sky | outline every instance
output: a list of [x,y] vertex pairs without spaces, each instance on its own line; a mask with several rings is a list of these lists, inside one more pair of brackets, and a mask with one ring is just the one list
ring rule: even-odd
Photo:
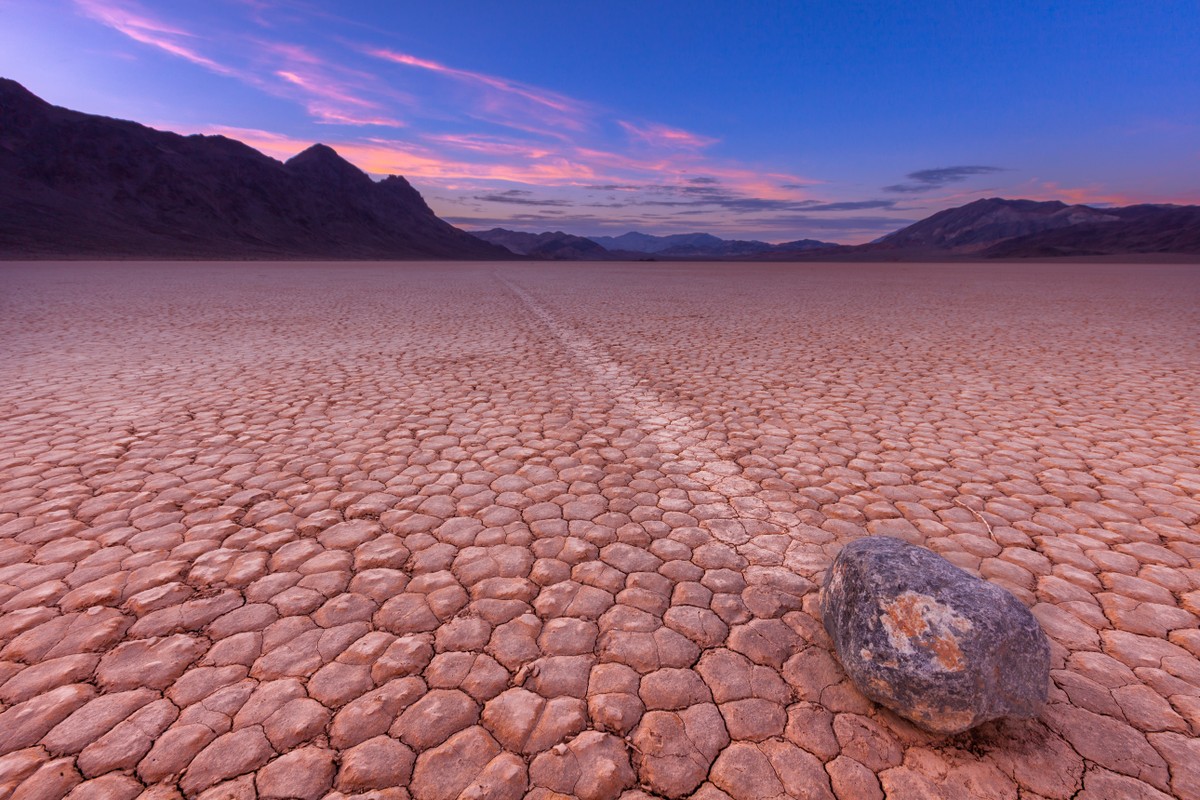
[[465,229],[561,230],[579,235],[708,232],[723,237],[779,242],[807,238],[848,243],[866,242],[948,207],[995,195],[1098,205],[1200,202],[1200,7],[1195,0],[1140,3],[1111,0],[894,0],[551,2],[319,2],[307,0],[0,0],[0,72],[54,104],[180,132],[230,135],[281,161],[320,141],[373,175],[404,174],[440,216]]

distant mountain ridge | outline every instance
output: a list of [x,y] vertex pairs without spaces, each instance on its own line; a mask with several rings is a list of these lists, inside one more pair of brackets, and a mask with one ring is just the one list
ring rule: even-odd
[[0,258],[156,258],[401,259],[405,258],[598,260],[603,259],[857,260],[898,261],[1166,254],[1200,255],[1200,206],[1144,205],[1105,208],[1018,199],[988,198],[939,212],[868,244],[849,247],[808,239],[775,245],[753,240],[725,240],[704,232],[658,236],[638,232],[589,238],[558,231],[535,234],[495,229],[473,236],[438,218],[405,178],[393,175],[377,182],[325,145],[317,144],[283,163],[223,136],[182,135],[49,105],[13,81],[0,78]]
[[1059,201],[989,198],[939,212],[870,243],[824,250],[816,254],[803,251],[780,251],[763,254],[760,258],[779,260],[892,260],[915,261],[930,259],[952,260],[1006,258],[1048,258],[1077,256],[1200,255],[1200,206],[1150,205],[1099,208],[1083,205],[1069,205]]
[[880,251],[936,251],[958,255],[975,255],[987,258],[1006,258],[1163,253],[1200,253],[1200,206],[1144,205],[1102,208],[1051,201],[1045,202],[988,198],[939,212],[865,247]]
[[758,241],[726,240],[707,233],[680,234],[661,236],[632,232],[617,236],[582,237],[560,231],[533,233],[494,228],[486,231],[472,231],[473,235],[492,243],[506,247],[514,253],[538,259],[559,260],[587,260],[736,259],[776,250],[780,248],[799,250],[839,247],[834,244],[812,240],[801,240],[778,245]]
[[1000,241],[1083,224],[1095,224],[1118,221],[1119,217],[1109,212],[1082,205],[1068,205],[1058,201],[1008,200],[993,198],[973,202],[963,206],[944,210],[885,237],[878,243],[890,247],[929,247],[967,252],[983,249]]
[[1105,210],[1118,219],[1101,223],[1085,223],[1053,229],[1005,240],[992,245],[983,253],[991,258],[1084,256],[1161,253],[1200,254],[1200,206],[1137,205]]
[[328,147],[318,143],[283,164],[237,141],[219,136],[185,136],[153,129],[138,124],[51,106],[12,80],[0,79],[0,257],[84,257],[401,259],[406,258],[512,259],[511,252],[476,238],[439,219],[404,177],[392,176],[377,182]]
[[611,251],[622,251],[674,258],[701,257],[728,257],[745,256],[780,250],[806,250],[839,246],[835,244],[808,239],[777,245],[754,240],[725,240],[708,233],[694,233],[657,236],[634,231],[618,236],[594,236],[588,238]]
[[507,230],[502,228],[496,228],[486,231],[472,231],[473,235],[483,240],[506,248],[515,254],[541,259],[558,260],[600,260],[612,258],[613,254],[592,240],[558,231],[537,234]]
[[617,236],[595,236],[587,237],[609,250],[620,250],[644,253],[655,253],[674,247],[709,247],[722,244],[723,240],[710,234],[703,233],[678,234],[663,236],[658,236],[633,231]]

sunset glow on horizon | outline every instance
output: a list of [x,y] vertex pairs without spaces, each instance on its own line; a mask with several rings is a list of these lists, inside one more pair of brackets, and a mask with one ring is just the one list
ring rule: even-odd
[[1200,17],[1188,3],[1101,7],[1075,0],[1050,10],[1032,1],[966,10],[950,2],[924,2],[919,10],[873,1],[826,7],[803,4],[615,3],[596,6],[462,3],[440,12],[424,6],[265,0],[172,4],[136,0],[12,0],[0,6],[0,76],[17,80],[49,103],[177,131],[231,136],[281,160],[321,141],[375,177],[399,173],[411,181],[440,216],[465,229],[561,230],[582,235],[706,231],[722,237],[782,241],[811,238],[849,243],[866,242],[944,208],[994,196],[1091,204],[1200,203]]

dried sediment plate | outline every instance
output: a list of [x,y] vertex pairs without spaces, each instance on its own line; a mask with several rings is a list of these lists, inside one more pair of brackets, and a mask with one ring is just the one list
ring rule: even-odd
[[[1200,797],[1200,446],[1196,312],[1200,275],[1188,266],[1117,265],[273,264],[2,264],[0,427],[0,794],[16,797],[510,798],[723,797]],[[992,723],[955,739],[927,734],[861,696],[841,672],[821,623],[816,588],[841,545],[867,532],[916,542],[1005,588],[1031,609],[1051,639],[1051,702],[1038,720]]]

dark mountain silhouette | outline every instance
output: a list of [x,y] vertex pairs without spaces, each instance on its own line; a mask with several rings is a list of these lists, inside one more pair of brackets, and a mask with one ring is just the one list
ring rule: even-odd
[[487,231],[472,231],[473,235],[483,240],[506,248],[515,254],[526,256],[531,258],[555,260],[602,260],[615,258],[614,254],[592,240],[558,231],[537,234],[507,230],[502,228],[495,228]]
[[941,211],[868,244],[824,249],[816,252],[779,250],[757,256],[768,260],[899,260],[908,261],[992,258],[1041,258],[1075,256],[1107,256],[1163,254],[1200,255],[1200,206],[1144,205],[1104,208],[1049,202],[992,198]]
[[403,177],[393,176],[377,182],[326,146],[317,144],[282,164],[237,141],[220,136],[185,136],[151,129],[140,124],[67,110],[46,103],[12,80],[0,79],[0,257],[324,258],[341,259],[449,258],[466,259],[513,258],[508,251],[478,239],[437,218],[414,188]]
[[795,251],[837,246],[829,243],[806,239],[779,245],[753,240],[725,240],[707,233],[694,233],[657,236],[636,232],[631,232],[618,236],[595,236],[590,239],[613,252],[642,253],[667,258],[715,258],[748,256],[783,249]]
[[908,260],[1171,254],[1200,255],[1200,206],[1141,205],[1100,209],[1084,205],[992,198],[945,210],[863,246],[841,246],[809,239],[775,245],[756,241],[726,240],[704,233],[655,236],[634,232],[615,237],[580,237],[560,232],[529,234],[494,229],[477,238],[439,219],[405,178],[392,176],[378,182],[320,143],[282,163],[226,136],[178,135],[138,124],[54,107],[12,81],[0,78],[0,258],[78,257],[83,258],[265,258],[382,259],[413,258],[510,259],[518,256],[551,259],[635,259]]
[[1105,210],[1119,219],[1101,225],[1083,224],[1013,238],[994,244],[983,252],[985,256],[997,258],[1107,255],[1163,253],[1200,254],[1200,206],[1138,205]]
[[1118,217],[1106,211],[1080,205],[1069,206],[1059,201],[1044,202],[994,198],[976,201],[960,207],[944,210],[885,237],[877,243],[892,249],[927,248],[969,252],[977,251],[1004,240],[1077,225],[1093,225],[1117,221]]
[[836,243],[827,242],[813,239],[803,239],[772,245],[772,250],[777,251],[808,251],[843,246]]
[[678,234],[666,236],[658,236],[635,232],[630,232],[617,236],[595,236],[590,238],[607,249],[643,253],[656,253],[674,247],[704,248],[721,245],[724,241],[710,234],[703,233]]

